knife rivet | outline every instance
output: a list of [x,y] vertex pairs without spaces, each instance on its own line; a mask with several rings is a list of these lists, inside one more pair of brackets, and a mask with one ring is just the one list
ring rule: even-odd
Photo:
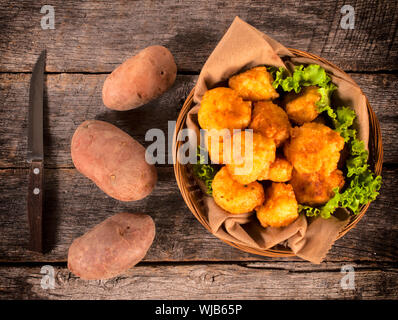
[[34,168],[33,173],[37,175],[37,174],[41,173],[40,172],[39,168]]
[[38,188],[34,188],[33,192],[36,196],[37,195],[40,193],[40,189]]

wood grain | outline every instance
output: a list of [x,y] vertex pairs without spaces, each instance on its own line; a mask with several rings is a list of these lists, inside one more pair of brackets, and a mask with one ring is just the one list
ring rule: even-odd
[[[145,142],[145,133],[152,128],[158,128],[166,132],[168,131],[168,121],[175,121],[182,106],[190,90],[194,87],[197,76],[179,75],[175,84],[168,92],[158,99],[140,108],[125,112],[119,112],[110,110],[103,105],[101,95],[102,84],[107,75],[69,74],[49,74],[46,79],[45,104],[44,109],[45,163],[46,167],[56,168],[73,167],[70,156],[70,140],[74,131],[80,123],[88,119],[96,119],[108,121],[124,130],[146,146],[152,142]],[[27,138],[26,140],[29,74],[0,74],[0,168],[7,168],[26,167]],[[371,104],[381,123],[384,149],[384,161],[388,163],[398,163],[398,149],[395,144],[398,139],[398,111],[393,102],[398,100],[398,92],[396,88],[398,81],[398,76],[391,74],[351,74],[369,98]]]
[[41,6],[49,3],[27,0],[10,2],[6,0],[0,0],[0,72],[30,72],[37,56],[43,48],[47,48],[47,63],[46,70],[52,72],[110,72],[119,64],[148,45],[157,44],[166,45],[174,55],[180,71],[198,72],[233,20],[237,15],[286,46],[314,53],[327,59],[344,69],[356,71],[398,70],[398,36],[397,32],[398,13],[396,1],[355,0],[349,3],[355,8],[355,28],[351,30],[341,29],[340,22],[342,17],[341,8],[346,3],[342,0],[334,0],[298,2],[293,0],[283,1],[254,1],[250,0],[232,1],[161,1],[157,2],[148,0],[142,1],[70,1],[52,0],[51,4],[55,10],[55,30],[42,30],[40,22],[44,14],[40,13]]
[[[349,3],[355,10],[355,30],[345,30],[340,27],[342,0],[310,1],[306,2],[245,0],[208,2],[202,1],[93,1],[50,1],[55,9],[55,30],[42,30],[40,25],[42,1],[0,1],[0,299],[349,299],[397,299],[398,209],[396,194],[398,187],[398,112],[396,107],[398,76],[398,5],[396,1],[354,0]],[[106,120],[118,126],[146,146],[145,133],[152,128],[168,129],[167,121],[176,119],[183,102],[194,85],[202,65],[237,15],[286,46],[312,52],[349,71],[367,96],[381,123],[384,148],[383,186],[380,195],[354,229],[335,243],[323,264],[314,265],[296,258],[274,259],[247,254],[227,245],[207,232],[188,210],[179,192],[171,166],[158,166],[159,181],[151,196],[137,202],[123,203],[110,198],[73,168],[69,151],[71,137],[76,127],[86,119]],[[157,236],[144,261],[120,276],[106,281],[83,281],[69,273],[65,264],[68,248],[73,240],[106,218],[120,211],[145,212],[155,219]],[[109,110],[102,105],[101,90],[104,79],[116,66],[145,47],[154,44],[162,44],[169,48],[175,57],[180,74],[173,88],[160,98],[138,109],[122,113]],[[31,70],[42,48],[47,48],[45,107],[45,167],[44,238],[45,254],[28,251],[29,233],[26,205],[28,166],[26,162],[28,88]],[[43,264],[54,264],[56,275],[55,290],[42,290],[40,269]],[[355,268],[355,290],[343,290],[340,285],[342,276],[341,267],[348,264]]]
[[342,288],[341,283],[342,279],[346,274],[341,272],[341,268],[348,263],[327,263],[317,266],[299,262],[288,264],[281,262],[245,262],[247,263],[231,264],[158,265],[139,264],[122,275],[112,279],[103,281],[85,281],[75,277],[63,266],[54,266],[55,284],[53,289],[43,289],[40,284],[44,275],[40,273],[42,265],[18,267],[9,266],[0,268],[0,294],[3,299],[144,299],[201,299],[282,299],[286,300],[321,299],[398,299],[398,293],[396,289],[398,285],[397,269],[395,265],[381,263],[349,264],[355,271],[355,286],[353,290]]
[[[106,75],[66,74],[47,75],[46,83],[44,113],[44,125],[45,163],[46,167],[73,167],[70,155],[70,141],[75,130],[84,120],[93,119],[104,120],[113,124],[125,131],[145,145],[149,145],[151,142],[145,143],[145,134],[149,129],[158,128],[168,133],[168,121],[175,121],[185,98],[194,85],[193,81],[197,77],[187,76],[179,76],[172,88],[158,99],[149,103],[142,107],[124,112],[113,111],[105,107],[102,102],[101,91]],[[0,74],[0,117],[1,121],[0,134],[0,167],[26,167],[27,140],[26,135],[27,126],[28,90],[30,75],[26,74]]]
[[[27,169],[8,169],[0,171],[0,188],[2,192],[0,200],[0,262],[35,261],[49,262],[66,261],[68,248],[74,239],[108,217],[119,212],[142,212],[151,215],[156,224],[157,234],[153,244],[144,261],[158,262],[163,261],[241,261],[250,260],[273,261],[275,260],[245,253],[227,245],[206,231],[186,207],[177,187],[172,167],[158,167],[159,181],[152,194],[142,200],[134,202],[121,202],[108,197],[89,180],[73,169],[47,169],[45,178],[44,229],[44,245],[47,253],[43,255],[26,250],[29,237],[25,206]],[[385,168],[383,172],[383,186],[379,198],[375,201],[358,225],[341,239],[337,241],[325,261],[396,261],[398,256],[398,248],[396,240],[398,236],[398,204],[394,196],[398,187],[398,170]],[[301,261],[297,258],[281,259],[281,261]]]
[[[97,119],[109,121],[126,131],[143,144],[148,145],[144,138],[147,130],[155,127],[167,131],[167,120],[175,120],[186,97],[196,81],[196,76],[180,75],[172,89],[159,99],[141,108],[126,112],[115,112],[104,107],[101,98],[101,88],[106,75],[72,74],[47,75],[47,88],[45,96],[45,144],[46,168],[64,168],[60,170],[50,170],[46,183],[46,194],[47,255],[39,255],[26,251],[27,230],[24,202],[27,172],[26,168],[26,114],[29,74],[0,74],[1,123],[0,130],[0,151],[1,199],[1,240],[0,261],[65,261],[68,247],[72,240],[111,214],[121,210],[143,211],[154,215],[160,229],[159,236],[147,257],[147,261],[190,261],[264,259],[243,253],[226,245],[205,231],[186,208],[176,185],[172,169],[167,167],[159,168],[160,181],[152,196],[136,203],[121,203],[108,198],[89,181],[72,169],[73,165],[70,158],[70,139],[76,127],[86,119]],[[395,215],[388,215],[384,212],[397,212],[397,205],[391,195],[396,191],[396,171],[394,166],[384,172],[386,181],[380,198],[371,208],[359,225],[345,237],[337,242],[328,259],[334,260],[353,259],[375,260],[380,259],[390,261],[396,258],[396,229],[391,220]],[[398,153],[394,142],[398,138],[397,121],[398,112],[391,102],[397,100],[396,84],[398,76],[390,74],[351,74],[367,95],[381,122],[386,163],[398,163]],[[359,246],[363,242],[367,245]]]

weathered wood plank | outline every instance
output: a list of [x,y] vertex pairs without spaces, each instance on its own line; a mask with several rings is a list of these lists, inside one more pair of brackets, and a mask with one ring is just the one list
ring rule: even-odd
[[40,13],[41,6],[48,3],[40,1],[12,1],[2,0],[0,7],[0,72],[30,72],[37,56],[43,48],[47,48],[47,71],[64,72],[110,72],[118,64],[148,45],[159,44],[167,46],[175,56],[180,71],[199,71],[209,55],[234,19],[237,15],[262,31],[289,47],[300,49],[320,55],[347,70],[363,71],[368,70],[398,70],[398,41],[397,26],[398,16],[397,3],[393,1],[374,1],[358,0],[349,2],[355,9],[355,28],[351,30],[341,29],[340,22],[343,15],[340,11],[345,2],[332,0],[299,2],[293,0],[285,1],[254,1],[250,0],[232,1],[149,1],[68,1],[54,0],[50,3],[55,7],[55,30],[42,30],[40,22],[44,14]]
[[[234,261],[257,260],[273,261],[277,260],[288,261],[301,261],[297,258],[273,259],[244,253],[227,245],[206,231],[188,210],[179,192],[171,166],[158,168],[159,182],[151,195],[144,199],[136,202],[125,203],[109,198],[90,181],[73,169],[47,169],[45,173],[46,181],[44,222],[45,220],[45,244],[48,252],[43,255],[27,251],[28,231],[26,212],[26,193],[27,169],[14,169],[0,170],[0,262],[15,261],[66,261],[68,247],[75,238],[81,235],[98,223],[115,213],[124,211],[131,212],[143,212],[151,215],[154,219],[157,230],[156,238],[145,259],[152,262],[167,261]],[[371,205],[369,210],[357,226],[336,243],[325,261],[398,261],[398,248],[396,240],[398,236],[398,205],[395,196],[398,185],[398,169],[385,169],[383,173],[384,182],[380,197]]]
[[200,225],[186,207],[175,182],[173,171],[171,167],[158,168],[159,181],[153,193],[145,199],[134,202],[121,202],[108,197],[92,183],[74,169],[60,169],[56,170],[46,169],[45,174],[45,200],[44,227],[45,245],[48,253],[43,255],[27,251],[28,229],[26,214],[26,169],[8,170],[1,170],[0,189],[2,193],[0,204],[0,261],[66,261],[68,247],[73,240],[106,218],[118,212],[143,212],[151,215],[155,220],[157,231],[154,245],[148,253],[147,259],[157,261],[194,260],[211,259],[219,257],[232,258],[236,254],[235,250],[222,251],[229,246],[222,245]]
[[398,113],[394,101],[398,101],[398,93],[396,89],[398,82],[398,76],[391,74],[372,74],[374,75],[358,74],[352,73],[350,75],[354,80],[359,85],[366,96],[380,123],[384,154],[384,162],[389,163],[398,163],[398,149],[395,142],[398,138]]
[[[149,145],[151,142],[145,143],[145,134],[149,129],[158,128],[168,133],[168,121],[176,121],[180,109],[185,99],[194,85],[195,76],[179,76],[173,88],[156,100],[142,107],[130,111],[120,112],[110,110],[103,105],[101,93],[106,75],[66,74],[47,75],[47,89],[45,93],[44,122],[45,166],[50,167],[73,167],[70,156],[70,141],[77,126],[87,119],[105,120],[119,127],[145,145]],[[0,167],[26,167],[28,98],[30,75],[26,74],[0,74],[0,146]]]
[[[70,156],[70,140],[76,127],[86,119],[98,119],[111,122],[127,132],[144,145],[148,145],[152,142],[145,142],[145,133],[152,128],[158,128],[167,132],[168,126],[167,121],[175,121],[186,97],[195,84],[197,76],[182,75],[177,77],[175,85],[165,94],[157,100],[137,109],[125,112],[118,112],[109,110],[103,105],[101,95],[102,86],[106,75],[66,74],[49,75],[47,77],[46,103],[44,112],[45,116],[45,159],[47,167],[73,167]],[[26,133],[27,123],[28,89],[30,78],[30,74],[0,74],[0,168],[26,167],[26,152],[27,142]],[[398,100],[398,94],[396,87],[398,80],[398,76],[390,74],[352,74],[367,96],[381,123],[384,148],[384,161],[390,163],[398,163],[398,149],[395,144],[398,139],[398,111],[393,102]]]
[[256,263],[222,264],[168,265],[146,265],[140,264],[118,277],[104,281],[85,281],[75,277],[64,267],[55,267],[55,282],[54,289],[43,289],[40,284],[44,274],[40,274],[41,264],[34,267],[0,267],[0,295],[2,299],[148,299],[208,299],[212,300],[223,299],[291,299],[297,300],[306,299],[398,299],[398,274],[396,266],[385,264],[350,264],[354,269],[354,289],[344,289],[341,285],[342,278],[347,274],[340,272],[345,263],[328,263],[321,266],[311,266],[300,262],[288,264],[281,262],[267,263]]

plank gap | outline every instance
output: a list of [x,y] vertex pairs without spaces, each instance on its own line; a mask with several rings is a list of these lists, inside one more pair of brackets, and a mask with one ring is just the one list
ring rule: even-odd
[[[347,262],[336,260],[328,260],[318,265],[305,261],[301,259],[297,260],[290,260],[275,258],[269,261],[259,260],[246,260],[216,261],[210,260],[188,261],[142,261],[132,268],[128,270],[140,267],[151,267],[184,266],[216,265],[235,265],[250,269],[286,270],[286,268],[276,267],[269,266],[273,264],[294,265],[302,265],[310,267],[308,268],[320,267],[335,264],[341,265],[350,264],[354,265],[357,267],[365,266],[360,270],[366,270],[390,268],[396,268],[398,273],[398,262],[392,261],[380,261],[376,262],[371,260],[354,260]],[[36,267],[48,264],[54,266],[67,268],[67,260],[63,261],[27,261],[29,262],[19,261],[15,262],[9,261],[8,262],[0,261],[0,268],[15,267]],[[324,271],[327,272],[334,271],[331,269],[326,268],[322,269],[316,269],[316,272],[320,272]],[[295,272],[307,272],[309,269],[298,270]],[[335,267],[336,271],[340,272],[340,268]],[[369,265],[375,265],[375,267],[369,267]]]

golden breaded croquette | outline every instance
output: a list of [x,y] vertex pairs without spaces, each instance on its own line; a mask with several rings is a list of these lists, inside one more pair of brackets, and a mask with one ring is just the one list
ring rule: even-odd
[[224,161],[228,162],[228,158],[231,153],[231,145],[230,147],[231,139],[230,140],[231,135],[230,130],[226,129],[220,130],[213,129],[209,130],[206,130],[204,134],[205,144],[206,148],[208,152],[209,156],[213,163],[221,164],[225,163]]
[[198,114],[198,120],[199,124],[202,129],[239,129],[246,128],[250,122],[251,118],[251,101],[245,101],[233,90],[229,88],[218,87],[205,92],[201,102]]
[[307,174],[300,173],[293,169],[292,177],[290,182],[293,187],[297,200],[300,204],[304,204],[312,206],[323,205],[334,196],[333,189],[337,187],[340,189],[344,186],[344,177],[342,171],[336,169],[328,175],[325,175],[319,172]]
[[270,165],[269,170],[265,170],[262,174],[258,179],[259,180],[270,180],[274,182],[286,182],[290,180],[292,176],[292,174],[293,166],[286,159],[279,157],[277,157],[275,161]]
[[234,214],[246,213],[253,210],[264,202],[264,190],[261,184],[256,181],[246,185],[243,185],[235,181],[230,175],[225,166],[215,175],[212,183],[213,197],[217,205],[218,205],[223,209]]
[[258,219],[263,227],[283,227],[288,225],[297,219],[298,215],[298,206],[292,186],[290,184],[278,183],[273,182],[271,186],[265,191],[265,201],[263,205],[256,209]]
[[256,67],[234,76],[229,79],[228,85],[233,89],[245,100],[255,101],[266,100],[271,100],[275,99],[280,96],[272,85],[274,80],[271,74],[267,71],[266,67]]
[[225,165],[233,179],[242,184],[247,184],[257,180],[261,173],[269,167],[271,163],[275,161],[276,146],[273,140],[265,137],[260,134],[251,132],[253,130],[246,130],[235,133],[232,137],[231,150],[232,154],[230,162]]
[[262,101],[254,103],[252,115],[252,119],[249,128],[253,129],[256,132],[260,133],[266,137],[274,139],[277,147],[289,138],[291,127],[288,117],[285,111],[277,105],[269,101]]
[[318,108],[315,104],[321,99],[321,95],[318,91],[318,87],[314,86],[310,86],[308,87],[304,87],[301,92],[297,94],[293,92],[288,93],[284,100],[287,114],[289,119],[300,125],[313,120],[319,115]]
[[296,127],[291,130],[291,140],[284,145],[284,153],[287,159],[299,173],[311,173],[320,171],[327,175],[336,169],[340,158],[340,152],[344,146],[344,140],[339,133],[335,131],[323,124],[311,122],[312,123],[306,123],[300,127]]

